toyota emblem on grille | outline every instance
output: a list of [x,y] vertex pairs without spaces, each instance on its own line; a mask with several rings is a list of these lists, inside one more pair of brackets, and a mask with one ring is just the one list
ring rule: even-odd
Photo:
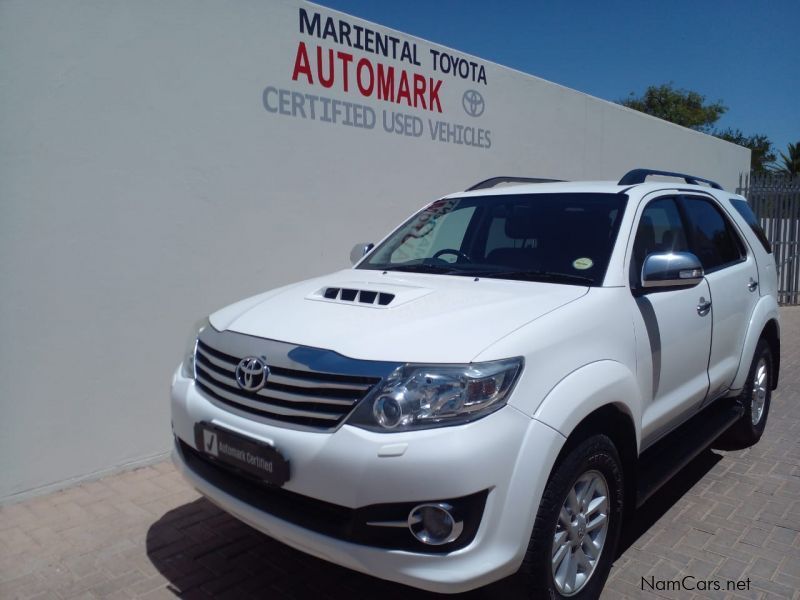
[[255,392],[263,388],[269,375],[270,370],[266,363],[264,358],[251,356],[245,358],[240,361],[236,368],[235,375],[237,383],[243,390]]

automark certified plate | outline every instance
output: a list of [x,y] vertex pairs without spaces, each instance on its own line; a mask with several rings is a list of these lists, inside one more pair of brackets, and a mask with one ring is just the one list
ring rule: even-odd
[[205,422],[195,424],[195,437],[196,447],[205,454],[221,462],[245,472],[271,485],[282,486],[289,478],[289,462],[271,445],[251,439],[212,424]]

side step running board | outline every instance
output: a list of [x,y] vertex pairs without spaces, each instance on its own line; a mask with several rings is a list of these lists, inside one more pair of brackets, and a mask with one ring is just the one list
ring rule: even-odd
[[641,456],[638,464],[637,507],[641,505],[663,485],[697,456],[707,448],[744,413],[743,406],[730,399],[721,399],[703,410],[688,421],[646,450]]

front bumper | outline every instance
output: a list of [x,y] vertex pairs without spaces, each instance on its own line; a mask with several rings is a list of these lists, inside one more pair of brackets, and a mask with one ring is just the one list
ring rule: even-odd
[[[302,551],[337,564],[379,577],[435,592],[456,593],[479,587],[516,572],[523,557],[541,496],[552,465],[564,439],[559,433],[509,407],[467,425],[420,431],[387,434],[370,432],[346,425],[334,432],[312,432],[278,427],[214,403],[199,392],[192,381],[181,377],[179,371],[173,380],[172,399],[173,430],[178,440],[173,458],[181,473],[196,489],[226,511],[264,533]],[[195,449],[194,424],[201,421],[210,422],[255,439],[270,443],[292,462],[292,475],[282,490],[345,509],[358,509],[373,505],[466,497],[488,490],[482,516],[471,543],[462,548],[446,553],[407,551],[353,543],[313,530],[310,517],[308,527],[277,516],[241,494],[231,493],[190,460],[181,448]]]

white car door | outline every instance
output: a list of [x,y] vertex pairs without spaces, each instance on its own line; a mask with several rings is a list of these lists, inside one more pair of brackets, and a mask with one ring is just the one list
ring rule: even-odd
[[709,400],[713,399],[729,388],[738,370],[747,327],[758,299],[758,269],[752,253],[723,209],[713,199],[699,196],[685,196],[680,199],[689,223],[689,246],[701,261],[710,288],[712,305],[713,331],[708,371],[710,382]]
[[707,368],[711,344],[712,320],[708,304],[710,300],[710,288],[705,280],[693,287],[680,289],[653,288],[645,290],[640,287],[641,267],[646,256],[654,252],[689,251],[684,222],[675,196],[661,197],[646,200],[640,208],[635,237],[630,257],[631,289],[637,309],[634,313],[634,322],[641,359],[639,368],[645,399],[642,415],[642,447],[648,446],[694,413],[706,397],[709,386]]

